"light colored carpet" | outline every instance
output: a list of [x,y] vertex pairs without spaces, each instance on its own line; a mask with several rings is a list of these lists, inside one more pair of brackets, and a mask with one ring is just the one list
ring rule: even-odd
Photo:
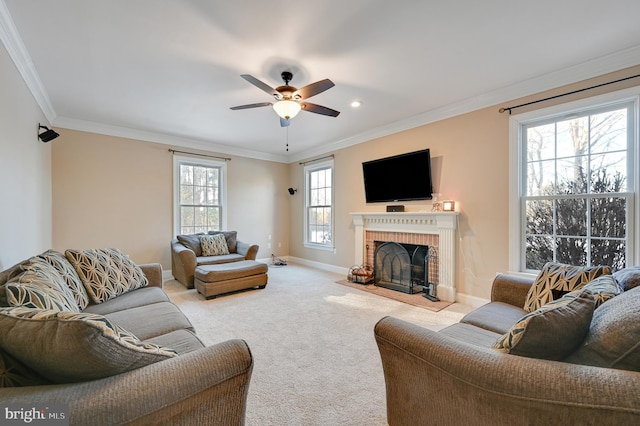
[[282,267],[269,267],[269,284],[265,289],[242,292],[208,300],[174,280],[165,282],[165,290],[192,322],[199,337],[208,345],[234,338],[247,340],[255,360],[247,407],[247,426],[279,425],[386,425],[385,388],[381,362],[373,334],[374,323],[388,314],[436,331],[457,321],[472,308],[458,304],[454,304],[437,313],[338,284],[341,275],[291,263]]

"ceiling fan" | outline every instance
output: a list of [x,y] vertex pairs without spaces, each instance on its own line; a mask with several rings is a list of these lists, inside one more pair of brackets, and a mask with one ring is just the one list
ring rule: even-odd
[[284,71],[281,76],[285,84],[274,89],[265,83],[250,75],[246,74],[241,75],[242,78],[275,98],[276,102],[264,102],[231,107],[230,110],[239,110],[259,107],[272,106],[273,108],[280,117],[280,123],[282,127],[289,126],[289,120],[296,116],[298,112],[302,110],[332,117],[337,117],[341,112],[323,106],[307,102],[304,100],[330,89],[335,84],[329,79],[321,80],[298,89],[288,84],[294,75],[290,72]]

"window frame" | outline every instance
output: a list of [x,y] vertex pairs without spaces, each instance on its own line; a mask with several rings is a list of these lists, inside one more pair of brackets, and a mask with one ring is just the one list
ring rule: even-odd
[[220,230],[225,230],[227,227],[227,217],[226,212],[227,208],[226,189],[226,174],[227,166],[226,161],[213,160],[173,155],[173,227],[174,235],[181,235],[181,215],[180,192],[180,166],[185,165],[211,167],[219,168],[219,173],[220,225]]
[[525,235],[526,213],[522,196],[526,188],[524,168],[527,164],[527,154],[522,140],[524,136],[524,127],[529,124],[546,120],[558,120],[577,113],[581,114],[631,102],[631,119],[633,126],[627,153],[628,163],[627,190],[630,194],[626,220],[627,230],[626,265],[630,266],[640,263],[640,173],[637,169],[640,165],[638,154],[640,150],[639,130],[640,112],[640,86],[609,93],[520,114],[513,114],[509,119],[509,271],[515,273],[534,274],[538,271],[525,269],[525,252],[526,248]]
[[[305,199],[304,200],[304,247],[316,249],[320,250],[333,251],[335,247],[335,174],[334,161],[331,159],[325,161],[309,164],[304,166],[304,177],[305,181],[304,192]],[[329,207],[331,210],[331,243],[325,244],[311,242],[309,238],[309,213],[311,207],[319,207],[310,205],[310,197],[311,173],[324,169],[331,169],[331,205],[322,207]]]

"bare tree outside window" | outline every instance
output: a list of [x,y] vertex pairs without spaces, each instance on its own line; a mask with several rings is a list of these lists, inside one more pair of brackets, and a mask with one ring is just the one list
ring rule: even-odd
[[220,177],[220,168],[193,164],[180,164],[179,170],[180,178],[179,184],[180,208],[180,233],[185,234],[191,234],[213,230],[220,230],[221,222]]
[[615,270],[625,267],[626,261],[627,228],[626,224],[628,207],[631,195],[628,191],[628,169],[627,156],[630,136],[629,119],[632,109],[630,103],[575,116],[524,126],[526,149],[526,177],[522,200],[525,216],[525,270],[538,270],[548,261],[580,265],[609,265]]

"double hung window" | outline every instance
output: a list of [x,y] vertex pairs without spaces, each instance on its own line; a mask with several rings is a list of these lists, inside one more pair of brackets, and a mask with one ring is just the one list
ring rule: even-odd
[[176,234],[191,234],[213,230],[221,230],[224,226],[224,179],[226,164],[222,162],[200,160],[184,157],[174,157],[174,183],[175,191],[174,200],[175,206],[174,210]]
[[305,246],[324,249],[333,249],[333,243],[334,239],[333,230],[333,161],[326,162],[305,166]]
[[518,191],[519,271],[538,271],[548,261],[577,265],[609,265],[615,270],[625,267],[638,248],[634,246],[635,210],[637,195],[636,155],[638,144],[636,131],[637,103],[634,99],[600,105],[596,105],[549,116],[518,122],[519,148],[518,170],[520,174]]

